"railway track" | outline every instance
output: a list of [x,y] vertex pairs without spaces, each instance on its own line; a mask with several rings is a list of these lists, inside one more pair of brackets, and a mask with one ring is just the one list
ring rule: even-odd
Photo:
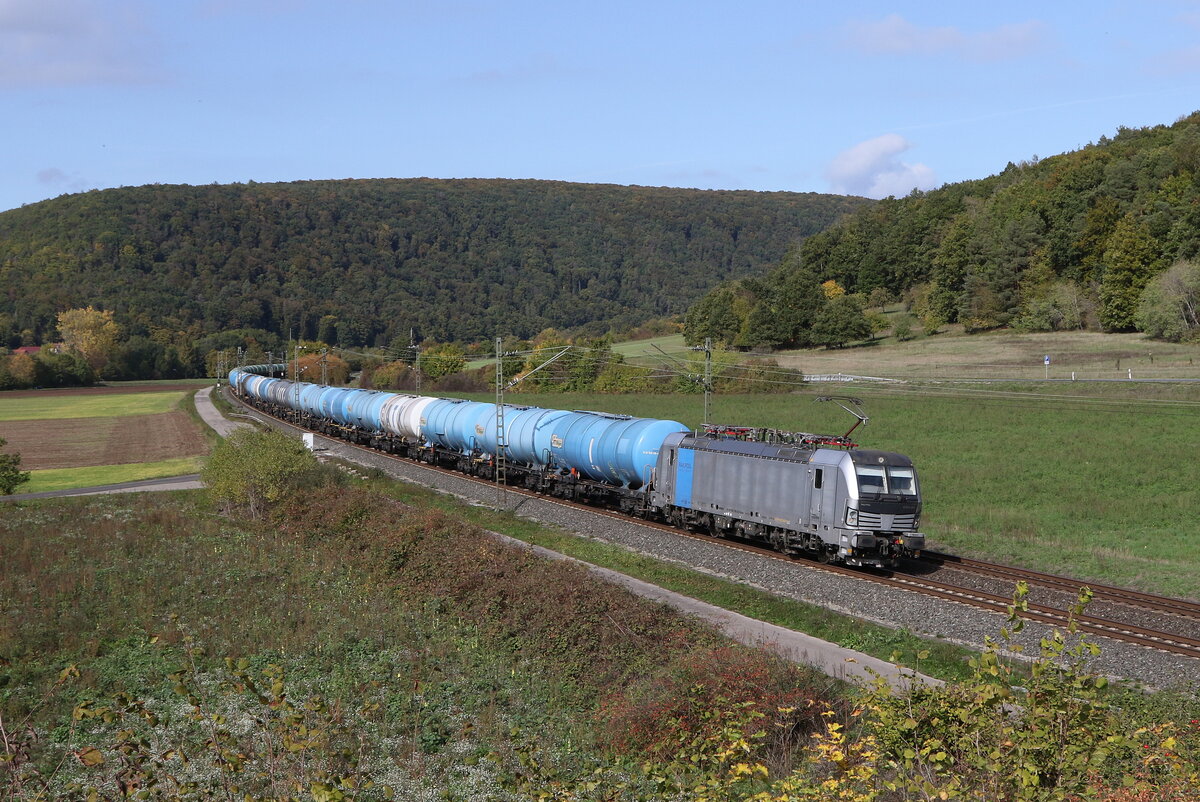
[[[761,546],[676,528],[659,522],[633,518],[617,512],[539,493],[508,485],[503,492],[613,518],[621,521],[707,542],[727,548],[753,553],[758,556],[837,574],[860,581],[874,583],[1006,615],[1012,605],[1012,598],[938,581],[913,574],[847,568],[784,555]],[[1055,589],[1070,593],[1073,600],[1081,586],[1089,585],[1098,598],[1144,608],[1157,603],[1156,612],[1167,612],[1193,622],[1200,621],[1200,604],[1112,587],[1101,586],[1104,596],[1095,586],[1067,578],[935,553],[929,561],[1008,581],[1022,580],[1037,585],[1049,585],[1053,579]],[[1078,631],[1200,660],[1200,639],[1120,621],[1085,614],[1073,616]],[[339,444],[375,456],[458,478],[492,490],[499,489],[493,481],[339,440]],[[1025,610],[1018,611],[1020,618],[1064,629],[1072,618],[1066,607],[1030,603]],[[226,395],[232,399],[277,424],[295,431],[307,431]]]
[[1015,582],[1024,581],[1033,586],[1043,587],[1066,593],[1074,594],[1085,585],[1093,592],[1095,601],[1105,601],[1200,620],[1200,603],[1123,588],[1078,580],[1058,575],[935,552],[923,552],[922,561],[951,570],[959,570],[985,577]]

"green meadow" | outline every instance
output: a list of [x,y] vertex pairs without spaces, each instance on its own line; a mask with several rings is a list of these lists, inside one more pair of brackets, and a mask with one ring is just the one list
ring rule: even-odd
[[0,396],[0,421],[49,420],[73,418],[108,417],[155,414],[169,412],[177,408],[185,393],[181,391],[85,395],[63,390],[62,394],[8,397]]
[[[815,403],[817,395],[848,394],[862,398],[871,421],[853,434],[861,446],[908,453],[918,466],[925,503],[922,526],[935,548],[1171,594],[1196,597],[1200,573],[1200,540],[1194,536],[1200,508],[1194,455],[1200,453],[1200,387],[1193,385],[1075,385],[811,385],[801,392],[776,395],[714,395],[711,416],[712,422],[842,434],[855,420],[832,403]],[[595,410],[677,420],[693,429],[703,423],[702,395],[508,394],[506,401],[556,408]]]
[[32,493],[98,486],[133,481],[199,473],[205,458],[196,456],[153,462],[40,470],[31,472],[30,481],[16,489],[18,493]]

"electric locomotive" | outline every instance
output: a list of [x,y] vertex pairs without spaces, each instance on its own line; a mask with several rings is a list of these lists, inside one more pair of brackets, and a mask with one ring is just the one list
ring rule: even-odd
[[823,562],[837,562],[855,566],[894,566],[901,556],[917,556],[924,547],[924,535],[918,531],[921,505],[917,476],[911,460],[902,454],[856,448],[844,438],[801,434],[788,437],[788,441],[764,442],[746,437],[752,430],[712,427],[703,434],[669,434],[660,450],[650,502],[671,523],[721,536],[734,536],[760,541],[788,554],[807,554]]

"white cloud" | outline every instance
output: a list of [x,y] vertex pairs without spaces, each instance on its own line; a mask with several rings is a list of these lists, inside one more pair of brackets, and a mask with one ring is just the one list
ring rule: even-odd
[[150,65],[154,62],[155,40],[142,21],[147,11],[133,0],[100,3],[95,0],[0,0],[0,87],[56,86],[143,83],[150,79]]
[[83,191],[92,187],[83,177],[77,174],[70,174],[57,167],[49,167],[36,171],[37,182],[48,190],[73,193]]
[[927,190],[938,185],[933,169],[923,164],[911,164],[900,161],[898,156],[912,146],[902,135],[890,133],[860,143],[842,152],[831,162],[826,172],[832,191],[839,194],[859,195],[874,198],[906,195],[914,189]]
[[997,61],[1018,58],[1042,46],[1044,25],[1037,21],[1003,25],[991,30],[971,33],[952,26],[919,27],[895,13],[881,20],[851,22],[848,27],[848,44],[869,55],[928,55],[949,54],[975,61]]

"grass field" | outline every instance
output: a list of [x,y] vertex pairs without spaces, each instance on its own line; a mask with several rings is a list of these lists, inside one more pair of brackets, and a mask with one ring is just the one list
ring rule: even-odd
[[26,395],[18,397],[6,397],[0,394],[0,421],[57,420],[73,418],[111,417],[154,414],[175,410],[186,394],[181,391],[84,395],[72,394],[68,391],[61,391],[51,395]]
[[120,388],[110,392],[95,388],[0,396],[0,436],[8,440],[7,450],[22,454],[22,467],[31,472],[30,481],[16,488],[21,493],[52,491],[177,475],[197,472],[210,445],[199,423],[185,411],[191,404],[190,393],[180,390],[161,391],[148,384],[146,393]]
[[[1000,388],[956,387],[945,385],[821,385],[800,394],[713,397],[711,419],[716,422],[841,434],[855,421],[835,405],[813,403],[814,396],[842,392],[863,398],[872,421],[854,435],[863,446],[907,453],[918,466],[925,503],[923,526],[934,547],[1183,596],[1200,596],[1200,541],[1192,535],[1200,513],[1193,456],[1200,452],[1200,387],[1192,385],[1072,385],[1074,391],[1097,390],[1095,395],[1069,394],[1016,384]],[[677,420],[694,429],[702,422],[703,396],[647,395],[510,394],[509,402],[570,409],[589,409]]]
[[18,493],[30,493],[61,490],[198,473],[203,464],[203,457],[192,456],[154,462],[55,469],[32,471],[30,482],[19,487]]
[[[801,369],[808,374],[841,373],[910,379],[996,379],[1037,380],[1104,379],[1108,380],[1139,379],[1200,378],[1200,347],[1194,344],[1176,344],[1152,341],[1139,334],[1106,334],[1080,331],[1030,334],[1000,333],[967,336],[948,333],[901,343],[889,338],[873,344],[834,350],[814,349],[781,353],[776,357],[782,366]],[[1048,369],[1044,362],[1045,356],[1052,358]]]
[[[1006,331],[967,335],[957,326],[947,326],[941,333],[901,342],[889,336],[843,349],[802,349],[768,354],[782,366],[800,370],[807,374],[837,374],[908,379],[1009,379],[1022,381],[1088,379],[1200,379],[1200,346],[1193,343],[1168,343],[1151,340],[1140,334],[1109,334],[1087,331],[1024,333]],[[679,360],[690,352],[680,333],[653,338],[613,343],[612,350],[631,364],[662,365],[662,351]],[[469,362],[471,370],[492,364],[491,359]],[[1047,370],[1044,357],[1052,357]],[[898,307],[889,316],[896,317]]]

